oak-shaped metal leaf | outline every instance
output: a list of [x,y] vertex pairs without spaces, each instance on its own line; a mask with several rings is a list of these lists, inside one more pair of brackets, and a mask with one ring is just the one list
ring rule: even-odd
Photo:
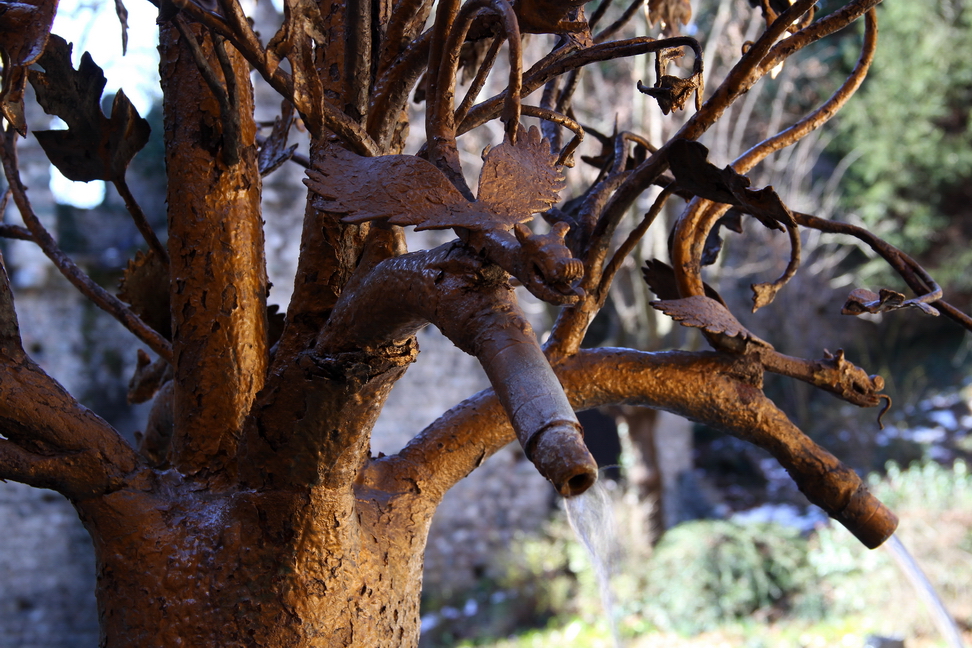
[[0,114],[10,122],[21,136],[26,136],[26,124],[24,116],[23,94],[27,80],[28,66],[35,62],[44,52],[58,4],[57,0],[27,0],[12,2],[0,2],[0,53],[2,57],[2,85],[0,89]]
[[724,305],[709,297],[700,295],[695,295],[685,298],[650,302],[651,306],[671,317],[685,326],[700,328],[710,333],[736,337],[752,342],[761,346],[770,347],[768,343],[760,339],[743,326]]
[[527,131],[521,128],[516,144],[507,141],[485,153],[477,200],[468,201],[439,169],[424,159],[408,155],[398,155],[369,158],[335,147],[324,160],[314,165],[304,182],[317,196],[311,203],[319,209],[343,215],[342,221],[354,223],[384,218],[395,225],[415,225],[417,230],[461,227],[472,230],[507,229],[516,224],[531,220],[534,213],[544,210],[559,200],[559,192],[565,185],[563,174],[540,131],[535,127]]
[[702,198],[739,207],[756,218],[770,229],[784,230],[783,225],[796,225],[792,214],[770,185],[759,190],[750,189],[750,179],[738,173],[729,166],[720,169],[707,161],[708,149],[700,143],[686,140],[675,140],[669,147],[669,164],[680,188]]
[[106,81],[103,71],[93,61],[88,53],[83,54],[77,71],[71,64],[71,45],[58,36],[52,34],[44,53],[37,62],[45,71],[32,70],[29,77],[38,101],[47,113],[56,115],[67,123],[68,130],[35,132],[36,137],[50,160],[64,176],[74,181],[113,180],[122,178],[132,158],[147,143],[150,133],[148,122],[139,116],[133,105],[120,89],[115,96],[110,117],[105,117],[100,106],[102,94]]
[[508,139],[502,144],[489,149],[484,156],[484,163],[480,175],[477,202],[485,206],[491,214],[502,219],[507,227],[516,223],[530,220],[533,214],[547,209],[559,200],[559,193],[566,185],[562,168],[556,164],[558,155],[551,153],[549,145],[537,127],[531,127],[528,131],[520,126],[516,144],[511,143]]

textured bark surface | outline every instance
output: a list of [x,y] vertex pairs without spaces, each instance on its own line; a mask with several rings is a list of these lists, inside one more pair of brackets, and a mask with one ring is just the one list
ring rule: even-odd
[[[261,180],[257,170],[252,91],[245,62],[228,47],[239,98],[236,114],[226,115],[198,70],[185,38],[171,24],[162,26],[160,40],[161,66],[166,132],[166,163],[168,175],[168,241],[175,368],[173,466],[187,473],[220,473],[234,457],[236,441],[253,399],[263,384],[267,361],[266,305],[267,286],[260,205]],[[227,164],[229,148],[239,148],[239,162]],[[212,53],[212,38],[202,38],[202,29],[193,34]],[[231,119],[240,125],[235,135],[226,126]]]

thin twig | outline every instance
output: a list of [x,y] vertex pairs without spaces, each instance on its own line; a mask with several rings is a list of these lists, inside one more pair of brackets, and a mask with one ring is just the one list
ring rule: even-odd
[[605,14],[607,10],[614,0],[602,0],[588,20],[589,29],[593,29],[600,20]]
[[657,217],[667,200],[672,195],[674,188],[674,183],[663,189],[641,221],[629,234],[625,241],[620,245],[602,273],[598,287],[598,301],[603,304],[611,284],[626,257],[630,254]]
[[123,175],[113,181],[114,186],[124,201],[126,206],[136,225],[150,249],[154,251],[158,258],[167,269],[169,265],[169,257],[165,246],[161,244],[154,230],[148,222],[146,216],[132,194]]
[[84,295],[100,308],[110,314],[159,355],[171,363],[173,358],[171,344],[157,332],[151,328],[117,298],[106,291],[83,272],[57,245],[53,238],[43,226],[31,207],[26,191],[21,179],[17,161],[15,132],[11,126],[7,128],[3,142],[1,153],[6,177],[14,198],[22,217],[34,240],[46,255],[66,278]]
[[605,42],[624,27],[645,3],[645,0],[632,0],[619,19],[594,36],[594,43],[600,43]]
[[21,226],[12,224],[0,224],[0,237],[19,240],[32,241],[34,240],[33,235],[25,228]]
[[460,105],[456,110],[454,116],[454,121],[457,125],[464,120],[475,100],[484,87],[487,77],[493,66],[503,42],[502,38],[494,37],[489,49],[487,52],[479,69]]

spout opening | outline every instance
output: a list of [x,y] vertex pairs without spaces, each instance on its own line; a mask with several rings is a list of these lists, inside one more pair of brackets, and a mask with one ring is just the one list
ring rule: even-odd
[[577,496],[582,494],[595,484],[597,479],[596,473],[586,471],[570,478],[560,489],[561,495],[568,498]]

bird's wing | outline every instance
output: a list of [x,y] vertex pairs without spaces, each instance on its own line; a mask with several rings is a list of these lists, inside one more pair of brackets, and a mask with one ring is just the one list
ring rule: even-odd
[[507,141],[489,150],[484,156],[484,164],[480,175],[477,202],[483,212],[491,214],[496,228],[508,228],[517,223],[529,221],[534,213],[548,209],[551,205],[559,201],[559,193],[566,185],[562,168],[556,164],[556,155],[551,153],[547,140],[543,139],[538,127],[531,127],[528,132],[521,125],[515,145]]
[[416,225],[418,229],[438,229],[459,226],[474,213],[472,206],[436,167],[424,159],[407,155],[363,157],[335,146],[331,153],[309,170],[304,182],[317,196],[311,202],[317,208],[342,215],[343,222],[357,223],[377,219],[386,219],[395,225]]

